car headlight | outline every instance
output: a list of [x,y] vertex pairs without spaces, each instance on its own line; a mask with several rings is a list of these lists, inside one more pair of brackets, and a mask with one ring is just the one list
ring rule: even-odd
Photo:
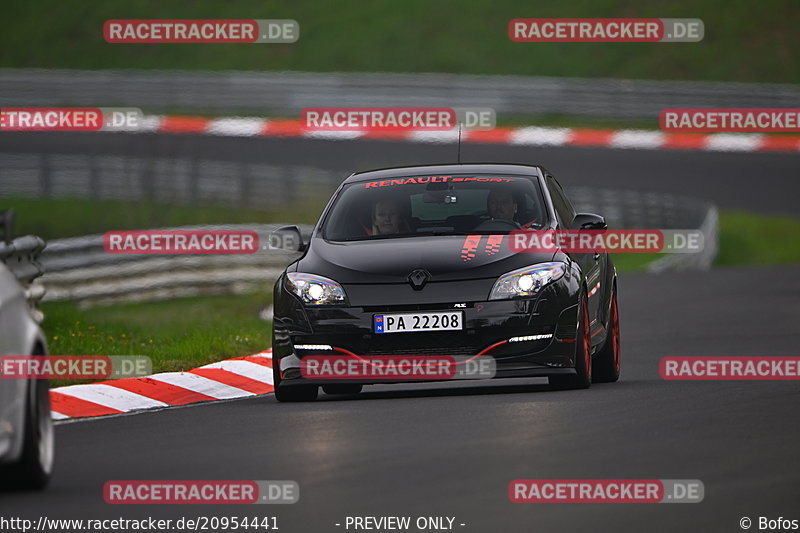
[[344,290],[341,285],[330,279],[317,275],[305,273],[287,273],[286,282],[286,287],[294,294],[299,297],[304,304],[311,305],[329,305],[344,304],[346,299]]
[[499,277],[492,289],[489,298],[491,300],[533,296],[550,283],[562,277],[566,270],[566,264],[559,262],[549,262],[535,265],[509,272]]

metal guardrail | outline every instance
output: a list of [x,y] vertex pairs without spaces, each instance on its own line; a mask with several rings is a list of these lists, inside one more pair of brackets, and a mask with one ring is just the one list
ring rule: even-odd
[[[104,305],[123,302],[161,300],[187,296],[240,293],[269,290],[280,273],[298,255],[280,250],[262,250],[256,254],[238,255],[145,255],[107,254],[103,247],[103,236],[99,234],[51,241],[41,260],[46,272],[39,283],[47,288],[46,301],[76,301],[83,306]],[[581,212],[595,212],[603,214],[612,228],[702,229],[706,248],[699,254],[673,254],[656,261],[651,269],[655,271],[689,268],[709,268],[716,252],[717,232],[715,207],[702,201],[665,194],[574,188],[568,190],[576,209]],[[263,246],[268,240],[269,234],[282,224],[193,226],[172,229],[232,229],[256,231]],[[313,228],[309,226],[300,226],[304,239],[308,238]]]
[[14,275],[23,285],[28,285],[36,278],[40,276],[44,271],[38,260],[39,255],[45,247],[45,243],[41,238],[30,235],[16,238],[8,243],[4,243],[0,242],[0,259]]
[[660,258],[649,265],[647,271],[658,273],[668,270],[681,270],[694,269],[705,270],[710,268],[717,254],[719,246],[718,239],[719,225],[718,212],[715,206],[709,206],[706,211],[706,215],[702,223],[699,227],[704,237],[704,247],[701,252],[694,254],[670,254]]
[[[44,301],[77,301],[83,307],[124,302],[163,300],[187,296],[222,294],[236,294],[268,289],[280,273],[297,255],[281,250],[263,249],[253,254],[229,255],[149,255],[109,254],[104,250],[102,234],[85,236],[51,241],[42,257],[42,263],[46,272],[39,282],[48,290]],[[253,230],[258,234],[260,243],[265,247],[270,233],[282,224],[259,225],[188,226],[162,229],[205,230]],[[305,239],[311,234],[311,226],[301,226]]]
[[654,119],[662,109],[673,107],[794,107],[800,99],[800,85],[784,84],[629,80],[624,79],[462,75],[458,74],[332,73],[287,72],[109,70],[97,71],[53,69],[0,69],[0,106],[106,106],[137,107],[148,110],[267,114],[293,116],[306,107],[337,106],[414,106],[491,107],[499,114],[532,116],[552,114],[609,118]]
[[589,212],[603,215],[612,229],[696,229],[701,227],[709,209],[714,208],[711,203],[695,198],[659,192],[647,192],[573,186],[565,186],[565,190],[577,212]]
[[45,247],[45,242],[39,237],[30,235],[12,238],[14,230],[15,213],[13,209],[0,210],[0,230],[2,234],[0,241],[0,261],[4,263],[11,273],[25,286],[29,285],[34,279],[43,273],[42,267],[38,262],[38,256]]
[[43,286],[39,284],[34,284],[34,280],[43,274],[44,270],[39,261],[39,256],[47,244],[39,237],[31,235],[23,236],[12,239],[14,215],[13,210],[0,211],[0,228],[3,232],[3,238],[0,242],[0,260],[17,279],[25,291],[25,296],[29,303],[34,320],[40,322],[45,318],[37,306],[45,294]]
[[608,189],[594,189],[586,187],[566,187],[567,193],[578,212],[592,212],[604,215],[610,227],[615,228],[646,229],[698,229],[703,233],[704,245],[699,253],[680,253],[666,254],[648,265],[647,270],[651,272],[692,269],[705,270],[710,268],[718,251],[719,229],[717,208],[713,204],[694,198],[652,192],[620,191]]

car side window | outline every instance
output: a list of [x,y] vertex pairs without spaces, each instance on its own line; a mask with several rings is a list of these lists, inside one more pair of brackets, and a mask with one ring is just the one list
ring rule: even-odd
[[546,175],[546,181],[547,187],[551,197],[559,222],[560,227],[565,229],[570,227],[575,215],[573,208],[564,194],[560,186],[551,175]]

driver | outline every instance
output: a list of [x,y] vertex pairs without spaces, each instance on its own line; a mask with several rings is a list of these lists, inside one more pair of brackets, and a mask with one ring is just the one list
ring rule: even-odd
[[538,222],[535,218],[524,224],[518,220],[518,204],[513,193],[510,189],[500,188],[495,188],[490,191],[487,200],[487,211],[491,219],[504,219],[515,223],[523,229],[529,229]]
[[511,191],[506,189],[492,189],[487,198],[487,209],[489,216],[493,219],[504,219],[514,221],[518,209],[518,205]]
[[408,233],[410,230],[408,223],[402,213],[400,206],[397,202],[386,200],[380,200],[374,205],[372,213],[372,230],[371,235],[381,235],[403,233]]

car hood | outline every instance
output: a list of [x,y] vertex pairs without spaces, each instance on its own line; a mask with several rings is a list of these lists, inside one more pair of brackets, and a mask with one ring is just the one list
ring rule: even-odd
[[296,271],[322,275],[344,284],[407,283],[409,275],[413,270],[422,269],[430,273],[430,282],[495,278],[509,271],[529,265],[553,260],[553,253],[514,253],[509,248],[507,235],[483,235],[453,236],[431,236],[348,242],[328,242],[321,238],[312,239],[308,252],[296,265]]

